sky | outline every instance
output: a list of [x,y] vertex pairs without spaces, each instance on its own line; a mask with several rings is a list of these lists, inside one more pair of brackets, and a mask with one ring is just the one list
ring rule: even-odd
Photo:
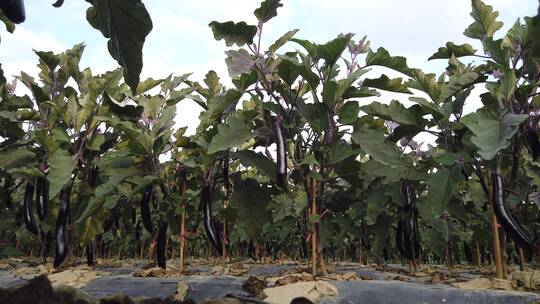
[[[393,55],[405,56],[410,66],[439,74],[444,71],[446,64],[445,60],[427,61],[428,57],[448,41],[459,43],[470,43],[478,49],[479,43],[462,35],[463,31],[473,21],[470,16],[471,4],[469,0],[308,0],[282,0],[284,6],[278,9],[278,16],[265,25],[263,36],[263,46],[267,46],[289,29],[300,29],[296,37],[322,43],[332,39],[341,33],[354,33],[357,41],[367,34],[373,49],[383,46]],[[172,73],[177,75],[193,73],[191,80],[201,81],[208,70],[214,69],[222,79],[229,79],[225,61],[225,42],[215,40],[208,25],[212,21],[245,21],[256,24],[253,12],[259,5],[259,0],[143,0],[153,20],[153,29],[147,38],[144,48],[142,79],[149,77],[162,78]],[[29,1],[25,1],[27,20],[17,28],[13,35],[0,30],[0,61],[7,77],[19,74],[21,70],[33,75],[37,75],[37,58],[32,50],[60,52],[84,41],[86,47],[80,67],[90,67],[95,75],[116,68],[117,64],[108,54],[105,38],[86,22],[86,10],[90,4],[81,0],[67,0],[61,8],[52,7],[53,0]],[[538,0],[483,0],[500,13],[499,18],[505,25],[498,35],[501,35],[520,17],[536,15],[538,7]],[[176,121],[179,126],[188,126],[191,131],[197,125],[200,108],[191,101],[180,102]],[[408,96],[390,96],[406,101]],[[474,109],[475,105],[471,104],[469,108]],[[291,44],[289,48],[297,47]]]

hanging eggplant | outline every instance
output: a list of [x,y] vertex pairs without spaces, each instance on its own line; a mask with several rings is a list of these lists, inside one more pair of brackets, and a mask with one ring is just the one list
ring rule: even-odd
[[55,1],[52,5],[54,5],[52,6],[58,8],[62,6],[64,2],[64,0],[59,0]]
[[0,8],[3,12],[6,17],[12,22],[17,24],[21,23],[25,21],[25,11],[24,0],[0,0]]
[[166,267],[166,259],[165,255],[166,247],[166,240],[167,226],[168,228],[167,222],[163,221],[162,221],[159,227],[157,237],[157,245],[156,254],[157,264],[159,268],[165,269]]
[[404,201],[404,205],[400,209],[396,233],[396,246],[402,255],[404,255],[408,260],[413,261],[418,259],[420,255],[421,249],[419,237],[418,222],[418,212],[415,204],[416,196],[413,186],[408,182],[404,181],[402,184],[401,191]]
[[287,173],[287,157],[284,137],[283,136],[281,125],[281,119],[277,116],[274,122],[274,128],[276,139],[277,160],[276,183],[279,187],[284,187],[285,185]]
[[493,210],[496,216],[498,222],[503,228],[510,238],[520,247],[530,252],[535,248],[535,243],[525,231],[521,225],[515,220],[505,207],[504,200],[505,200],[503,184],[503,180],[501,176],[495,172],[491,172],[493,200]]
[[525,125],[523,129],[523,133],[528,149],[531,154],[534,161],[540,156],[540,143],[535,125],[535,123],[531,120],[529,120]]
[[211,199],[212,183],[207,179],[204,180],[201,195],[201,203],[204,215],[204,228],[207,236],[210,242],[216,251],[220,253],[222,249],[221,244],[221,238],[219,232],[216,228],[216,223],[214,218],[212,214]]
[[48,182],[46,178],[42,177],[38,177],[36,181],[36,197],[37,211],[39,219],[42,221],[45,219],[47,211],[48,199]]
[[150,209],[149,206],[150,200],[152,197],[153,187],[152,185],[148,185],[145,190],[142,197],[141,202],[140,208],[141,212],[141,217],[144,228],[151,234],[153,233],[153,227],[151,219]]
[[28,182],[27,183],[26,188],[23,205],[24,211],[24,222],[27,229],[32,233],[37,235],[39,232],[39,230],[34,218],[32,202],[33,202],[34,189],[34,185],[32,183]]
[[88,266],[92,266],[95,264],[94,259],[94,253],[93,242],[91,241],[89,241],[87,245],[86,252],[87,260],[87,264]]
[[67,231],[67,227],[70,207],[70,203],[71,187],[67,187],[62,189],[60,193],[60,207],[56,223],[55,238],[55,254],[53,266],[56,268],[64,261],[67,254],[68,240]]

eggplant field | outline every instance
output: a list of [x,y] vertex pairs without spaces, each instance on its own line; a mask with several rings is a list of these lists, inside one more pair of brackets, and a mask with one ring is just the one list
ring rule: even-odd
[[[506,303],[540,303],[540,5],[535,0],[513,1],[512,5],[485,0],[440,1],[452,19],[443,12],[416,28],[437,33],[437,37],[413,33],[388,21],[401,13],[387,2],[262,0],[229,2],[230,9],[207,21],[202,16],[220,1],[179,1],[178,6],[198,9],[177,13],[146,0],[94,0],[44,1],[0,0],[0,139],[0,304],[253,303]],[[358,11],[355,21],[333,14],[348,8],[376,7],[377,16]],[[411,42],[385,49],[382,34],[391,32]],[[210,46],[172,36],[175,30],[210,38]],[[505,19],[505,11],[525,3],[529,14]],[[61,30],[39,39],[39,20]],[[407,12],[402,26],[413,25],[426,11]],[[64,37],[76,37],[77,44],[58,51]],[[445,37],[435,30],[440,24],[458,34]],[[203,73],[175,69],[178,60]],[[30,66],[14,60],[29,52]],[[363,20],[377,23],[372,37]],[[415,0],[405,5],[430,5],[431,1]],[[204,27],[190,22],[189,15],[204,21]],[[206,59],[217,48],[220,60]],[[355,24],[345,33],[340,24]],[[431,49],[432,39],[445,42]],[[33,44],[15,44],[26,39]],[[169,32],[160,31],[165,22]]]

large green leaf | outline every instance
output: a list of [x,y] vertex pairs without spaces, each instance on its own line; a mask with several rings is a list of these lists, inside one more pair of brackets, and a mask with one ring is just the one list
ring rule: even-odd
[[378,102],[374,102],[368,105],[360,107],[360,109],[370,115],[377,116],[386,120],[390,120],[396,122],[400,124],[420,126],[425,124],[427,122],[422,118],[423,114],[422,110],[418,105],[414,105],[409,108],[405,108],[405,106],[396,100],[392,100],[389,105],[383,104]]
[[218,132],[212,139],[208,148],[208,154],[212,154],[219,151],[223,151],[231,148],[240,146],[251,137],[251,129],[249,123],[240,118],[235,116],[230,118],[226,124],[222,124],[218,125]]
[[108,44],[108,48],[111,55],[123,68],[124,77],[126,82],[135,94],[139,81],[139,76],[143,67],[142,54],[143,47],[146,37],[151,31],[153,26],[150,16],[141,0],[93,0],[93,6],[87,10],[87,20],[92,26],[100,31],[104,37],[109,38]]
[[49,184],[49,197],[54,198],[71,178],[72,172],[76,164],[76,160],[74,156],[70,155],[68,151],[62,149],[58,149],[50,155],[48,160],[49,170],[47,177]]
[[483,40],[486,37],[493,37],[494,33],[502,27],[503,23],[496,20],[499,14],[497,11],[493,11],[493,7],[489,5],[484,4],[481,0],[472,0],[472,11],[470,15],[475,21],[465,30],[464,35],[471,38]]
[[413,77],[415,73],[415,69],[412,69],[408,67],[405,57],[397,56],[390,56],[389,52],[385,48],[379,47],[376,52],[370,51],[366,58],[366,66],[381,66],[389,68],[397,71],[409,76]]
[[317,53],[318,57],[324,59],[329,66],[334,65],[341,56],[344,51],[347,47],[353,35],[351,34],[344,35],[340,35],[339,37],[317,47]]
[[383,131],[364,127],[356,131],[351,136],[354,142],[360,145],[361,149],[372,157],[372,158],[385,165],[393,167],[397,167],[401,166],[400,155],[395,144],[387,140],[384,136]]
[[24,167],[33,162],[36,156],[35,153],[25,149],[13,149],[15,150],[0,151],[0,168],[7,171],[20,167]]
[[243,150],[231,154],[231,157],[237,157],[240,161],[243,166],[248,167],[255,167],[259,172],[263,173],[272,180],[275,181],[276,175],[276,164],[271,160],[266,157],[262,154],[249,150]]
[[326,122],[325,117],[326,109],[323,103],[305,103],[299,100],[297,103],[300,114],[304,117],[310,126],[317,132],[322,132],[325,128],[325,124]]
[[279,38],[268,48],[268,52],[273,54],[274,53],[281,47],[291,39],[298,31],[298,29],[294,29],[289,31],[284,34]]
[[281,1],[279,0],[266,0],[261,3],[261,6],[254,11],[254,14],[260,22],[264,23],[268,21],[272,18],[276,16],[277,16],[277,10],[278,8],[283,6],[283,4],[279,2]]
[[481,108],[476,112],[468,115],[462,118],[462,123],[473,133],[471,140],[475,146],[479,148],[478,152],[483,159],[488,160],[492,159],[497,153],[499,151],[509,146],[511,138],[518,130],[520,124],[528,118],[528,115],[520,114],[504,113],[500,118],[497,114],[490,110],[485,108]]
[[453,195],[457,193],[459,184],[464,179],[457,165],[452,168],[454,169],[442,168],[438,168],[438,171],[426,181],[429,187],[429,191],[427,196],[422,203],[418,205],[421,216],[425,219],[430,219],[439,218],[446,209],[446,207]]
[[222,94],[217,95],[209,99],[207,104],[208,110],[203,112],[199,115],[200,123],[199,127],[197,129],[198,132],[206,129],[220,118],[224,111],[232,105],[237,103],[241,96],[241,93],[233,89],[229,89],[228,91]]
[[256,240],[262,238],[263,226],[271,220],[271,213],[267,210],[267,206],[271,201],[272,199],[266,187],[261,186],[259,182],[249,178],[244,181],[241,180],[235,183],[234,191],[230,199],[231,206],[232,206],[238,210],[237,224],[243,227],[249,238]]
[[332,165],[344,160],[353,155],[355,152],[352,147],[348,144],[344,144],[337,142],[336,142],[329,148],[328,155],[328,161],[327,159],[328,164]]
[[215,39],[220,40],[224,39],[227,46],[231,46],[234,44],[241,46],[247,43],[252,45],[254,36],[257,32],[257,26],[249,25],[244,22],[235,23],[231,21],[226,22],[222,23],[216,21],[212,21],[209,25],[211,28]]
[[390,79],[386,75],[382,75],[378,78],[372,79],[367,78],[362,81],[362,86],[375,88],[388,91],[402,93],[411,94],[407,87],[402,83],[402,79],[398,78]]
[[473,55],[477,52],[471,45],[467,44],[457,45],[452,42],[447,42],[445,47],[440,47],[437,52],[428,58],[428,60],[439,59],[448,59],[453,56],[457,58],[465,56],[469,56]]
[[342,124],[350,124],[354,122],[358,119],[358,115],[360,111],[360,108],[357,101],[353,100],[348,100],[350,101],[345,102],[341,108],[340,109],[338,117],[338,121]]

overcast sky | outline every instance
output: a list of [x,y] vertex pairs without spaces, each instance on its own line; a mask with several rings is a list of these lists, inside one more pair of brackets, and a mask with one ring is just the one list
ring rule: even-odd
[[[271,20],[264,30],[264,43],[266,47],[282,34],[291,29],[300,29],[296,37],[323,43],[334,38],[340,33],[354,32],[357,40],[367,34],[373,49],[383,46],[393,55],[407,56],[410,66],[441,74],[447,63],[443,60],[428,62],[427,58],[448,41],[459,43],[469,43],[479,49],[476,42],[462,35],[463,31],[471,22],[469,0],[331,0],[283,0],[284,6],[278,10],[278,17]],[[228,77],[224,61],[226,48],[223,41],[215,41],[208,25],[211,21],[246,21],[257,24],[252,11],[259,6],[260,0],[143,0],[153,20],[153,28],[144,47],[144,64],[142,78],[151,77],[156,78],[165,77],[171,73],[178,74],[193,72],[193,80],[200,80],[208,70],[215,69],[222,78]],[[27,21],[18,27],[13,35],[1,30],[0,61],[7,77],[18,73],[23,70],[35,75],[37,58],[31,49],[60,52],[81,41],[87,45],[81,64],[82,68],[90,66],[95,74],[116,68],[116,64],[108,54],[105,38],[85,21],[85,14],[89,4],[82,0],[67,0],[59,10],[51,6],[54,1],[40,0],[36,1],[26,0]],[[519,17],[536,15],[538,0],[483,0],[500,12],[499,20],[505,23],[500,35],[505,32]],[[179,124],[193,126],[198,120],[198,108],[193,103],[185,102],[180,105],[183,115],[177,119]]]

